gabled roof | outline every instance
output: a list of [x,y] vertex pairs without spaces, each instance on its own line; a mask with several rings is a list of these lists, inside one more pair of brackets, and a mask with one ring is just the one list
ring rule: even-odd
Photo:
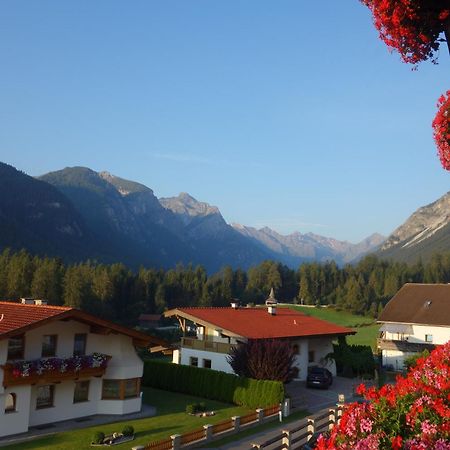
[[312,317],[291,309],[277,307],[275,315],[268,314],[267,308],[197,307],[190,308],[177,308],[166,312],[165,317],[181,317],[192,321],[200,325],[219,330],[225,335],[250,339],[262,339],[279,338],[333,336],[355,334],[353,330],[343,327]]
[[24,333],[27,331],[57,320],[73,320],[81,322],[91,326],[97,332],[106,334],[110,332],[122,334],[126,335],[132,338],[135,345],[147,345],[151,344],[164,345],[164,341],[145,334],[97,317],[74,308],[57,306],[43,305],[34,305],[0,301],[0,340]]
[[380,316],[379,322],[398,322],[402,323],[444,326],[450,326],[450,284],[430,284],[408,283],[403,286],[387,304]]

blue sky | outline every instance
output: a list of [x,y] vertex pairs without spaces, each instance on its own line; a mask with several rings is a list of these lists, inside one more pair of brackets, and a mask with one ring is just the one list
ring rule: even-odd
[[374,29],[369,12],[356,0],[326,0],[322,2],[246,0],[79,1],[75,2],[3,0],[0,5],[0,159],[34,176],[68,166],[83,165],[147,184],[159,198],[186,191],[200,200],[219,206],[226,220],[258,227],[267,225],[281,232],[311,232],[355,242],[374,232],[388,234],[420,206],[435,200],[449,190],[450,173],[441,169],[432,139],[431,124],[439,95],[449,89],[450,57],[443,47],[439,65],[424,63],[415,71],[400,61],[399,55],[389,53]]

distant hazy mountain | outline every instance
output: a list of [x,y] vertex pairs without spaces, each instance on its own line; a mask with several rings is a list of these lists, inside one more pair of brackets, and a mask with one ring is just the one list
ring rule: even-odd
[[0,164],[0,247],[26,248],[32,252],[60,256],[69,262],[91,258],[105,262],[123,262],[133,267],[148,265],[159,267],[174,267],[178,262],[204,265],[209,272],[214,272],[226,265],[245,268],[261,263],[264,259],[274,259],[295,268],[302,262],[315,260],[322,261],[334,259],[339,263],[351,261],[374,249],[384,239],[376,234],[356,245],[309,233],[305,234],[297,233],[284,236],[268,228],[259,230],[249,227],[227,224],[217,207],[198,201],[187,193],[182,193],[176,197],[158,199],[150,188],[139,183],[123,179],[106,172],[96,172],[86,167],[72,167],[49,173],[36,179],[24,174],[5,164]]
[[37,180],[4,163],[0,163],[0,248],[9,247],[15,250],[25,248],[32,252],[52,256],[65,255],[66,259],[83,259],[97,256],[93,236],[81,216],[66,197],[53,187],[45,182]]
[[382,257],[391,258],[396,260],[414,262],[420,257],[425,261],[435,252],[439,252],[450,251],[450,191],[436,201],[430,204],[420,208],[409,217],[406,222],[396,229],[388,238],[383,245],[379,254]]
[[267,227],[258,229],[237,224],[233,224],[234,228],[243,235],[256,241],[273,252],[276,258],[291,266],[296,265],[304,261],[319,261],[334,260],[340,264],[356,260],[364,255],[377,249],[385,238],[378,234],[374,234],[357,244],[353,244],[346,241],[342,241],[310,233],[302,234],[298,231],[288,235],[282,235]]
[[202,256],[207,266],[217,266],[217,261],[221,261],[221,265],[227,264],[236,267],[249,267],[273,256],[269,249],[262,248],[251,240],[247,239],[227,224],[217,207],[198,201],[187,193],[182,193],[177,197],[159,199],[161,204],[176,215],[184,225],[184,230],[190,241]]
[[190,260],[192,248],[172,231],[175,219],[160,205],[152,190],[140,184],[136,183],[113,176],[106,172],[98,173],[90,169],[82,167],[73,167],[46,174],[39,178],[54,186],[67,196],[82,216],[102,246],[108,247],[121,260],[129,264],[136,265],[140,263],[167,267],[175,264],[180,261]]

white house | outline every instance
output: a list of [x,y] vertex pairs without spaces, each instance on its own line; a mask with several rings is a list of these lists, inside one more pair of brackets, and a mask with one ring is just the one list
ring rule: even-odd
[[39,301],[23,299],[24,303],[0,302],[0,437],[28,431],[29,427],[101,413],[114,414],[125,414],[141,410],[140,381],[143,371],[143,364],[135,350],[135,346],[147,346],[152,339],[144,334],[112,323],[75,309],[66,307],[48,306]]
[[424,284],[406,283],[388,303],[380,316],[379,321],[382,325],[380,329],[380,336],[377,342],[378,349],[382,359],[382,364],[397,370],[403,370],[405,357],[421,352],[426,349],[431,350],[437,345],[443,344],[450,340],[450,284]]
[[188,322],[196,325],[196,337],[183,337],[180,348],[173,352],[173,363],[209,368],[226,372],[233,373],[231,366],[226,361],[232,347],[240,343],[255,339],[276,339],[289,340],[297,356],[295,365],[298,370],[298,379],[305,380],[307,375],[308,366],[317,365],[326,366],[336,375],[335,363],[325,360],[325,356],[333,351],[332,342],[336,337],[354,334],[353,330],[323,321],[288,308],[281,308],[269,303],[266,308],[260,307],[240,307],[234,302],[231,307],[197,307],[177,308],[166,312],[165,317],[175,317],[179,320],[181,327],[185,332]]

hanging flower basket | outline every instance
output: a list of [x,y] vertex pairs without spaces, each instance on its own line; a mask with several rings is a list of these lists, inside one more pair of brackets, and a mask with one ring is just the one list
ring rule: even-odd
[[442,165],[446,170],[450,170],[450,90],[439,98],[437,106],[438,107],[438,111],[432,123],[434,139],[437,146],[438,154]]
[[415,64],[430,59],[435,63],[440,43],[440,35],[447,30],[450,16],[450,8],[447,0],[359,0],[372,11],[374,24],[379,32],[381,38],[387,46],[398,51],[404,62]]

